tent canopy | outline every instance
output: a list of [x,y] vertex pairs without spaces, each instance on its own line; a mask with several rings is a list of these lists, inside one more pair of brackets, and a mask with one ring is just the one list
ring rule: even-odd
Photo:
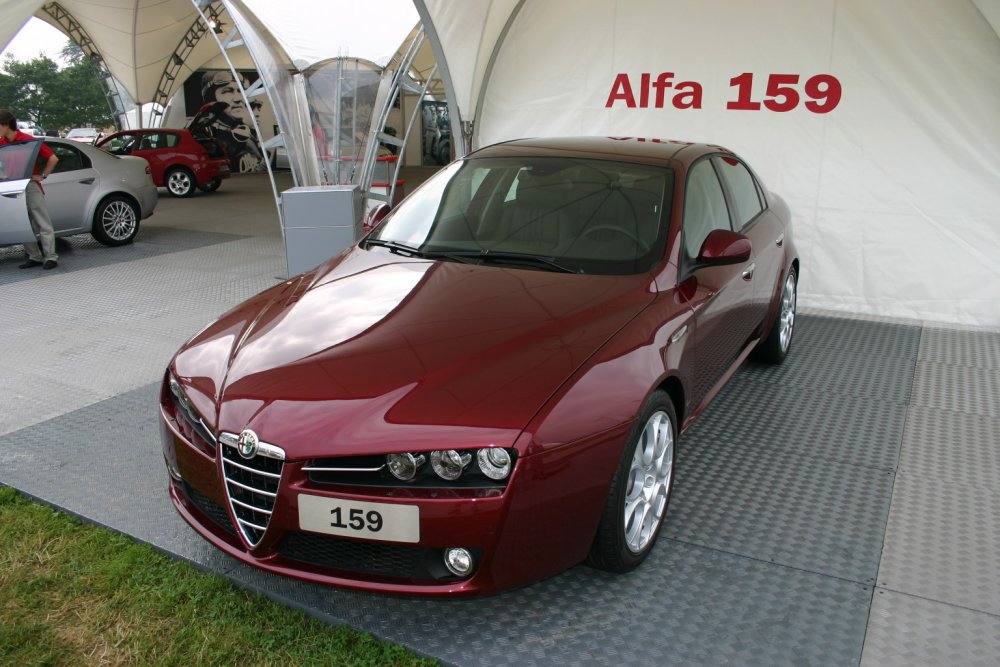
[[[202,39],[185,58],[186,62],[173,81],[164,81],[162,76],[188,32],[200,17],[193,0],[59,0],[57,4],[36,0],[5,0],[0,6],[0,44],[6,44],[33,15],[66,32],[64,27],[45,8],[56,4],[80,26],[102,57],[108,69],[138,103],[154,101],[160,88],[167,85],[167,97],[192,73],[219,55],[218,47],[212,39]],[[409,0],[381,0],[377,3],[360,3],[347,0],[296,0],[295,11],[288,11],[287,5],[266,0],[251,0],[247,5],[270,30],[284,49],[283,59],[292,67],[303,69],[316,62],[336,56],[352,56],[383,64],[391,57],[418,19],[415,9]],[[233,26],[220,3],[210,3],[220,10],[221,27],[225,32]]]

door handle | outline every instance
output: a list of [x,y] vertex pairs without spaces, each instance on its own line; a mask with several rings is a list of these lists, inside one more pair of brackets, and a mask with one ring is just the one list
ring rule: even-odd
[[782,247],[784,239],[785,235],[784,233],[781,233],[775,242],[778,247]]
[[13,192],[15,193],[4,193],[1,195],[7,198],[16,199],[20,197],[22,193],[18,192]]
[[89,185],[93,183],[95,179],[94,177],[88,177],[90,178],[85,178],[78,181],[79,183]]
[[746,281],[752,280],[755,268],[755,264],[751,264],[743,270],[742,274],[742,278]]

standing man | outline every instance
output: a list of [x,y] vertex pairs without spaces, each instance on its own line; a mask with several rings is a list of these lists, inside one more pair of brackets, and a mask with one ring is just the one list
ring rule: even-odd
[[[27,259],[19,268],[24,269],[41,265],[45,270],[57,267],[58,256],[55,251],[55,240],[53,228],[48,212],[41,183],[53,170],[59,159],[48,146],[42,142],[39,153],[39,158],[34,167],[31,180],[26,187],[26,197],[29,220],[35,235],[41,243],[41,249],[38,243],[24,243]],[[18,131],[16,117],[8,109],[0,109],[0,145],[21,141],[37,140],[34,136]],[[39,170],[39,163],[45,159],[44,165]]]

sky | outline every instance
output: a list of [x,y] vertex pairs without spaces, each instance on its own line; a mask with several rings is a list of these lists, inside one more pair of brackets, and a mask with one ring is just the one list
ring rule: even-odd
[[11,41],[7,48],[3,50],[1,58],[8,53],[12,53],[17,61],[28,61],[43,53],[58,63],[63,63],[58,55],[68,39],[63,33],[42,20],[32,17],[21,30]]

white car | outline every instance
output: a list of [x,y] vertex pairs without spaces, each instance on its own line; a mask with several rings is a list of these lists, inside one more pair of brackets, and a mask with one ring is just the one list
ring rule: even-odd
[[104,135],[96,128],[73,128],[66,134],[65,138],[71,140],[83,143],[93,144]]
[[[52,149],[59,159],[56,168],[43,183],[47,206],[57,237],[89,233],[103,245],[116,246],[131,243],[138,232],[140,220],[147,218],[154,212],[158,199],[157,189],[152,180],[148,163],[143,158],[128,156],[118,157],[91,146],[55,138],[48,138],[43,141]],[[0,146],[0,246],[21,244],[35,240],[27,215],[25,193],[42,141],[25,141]]]

